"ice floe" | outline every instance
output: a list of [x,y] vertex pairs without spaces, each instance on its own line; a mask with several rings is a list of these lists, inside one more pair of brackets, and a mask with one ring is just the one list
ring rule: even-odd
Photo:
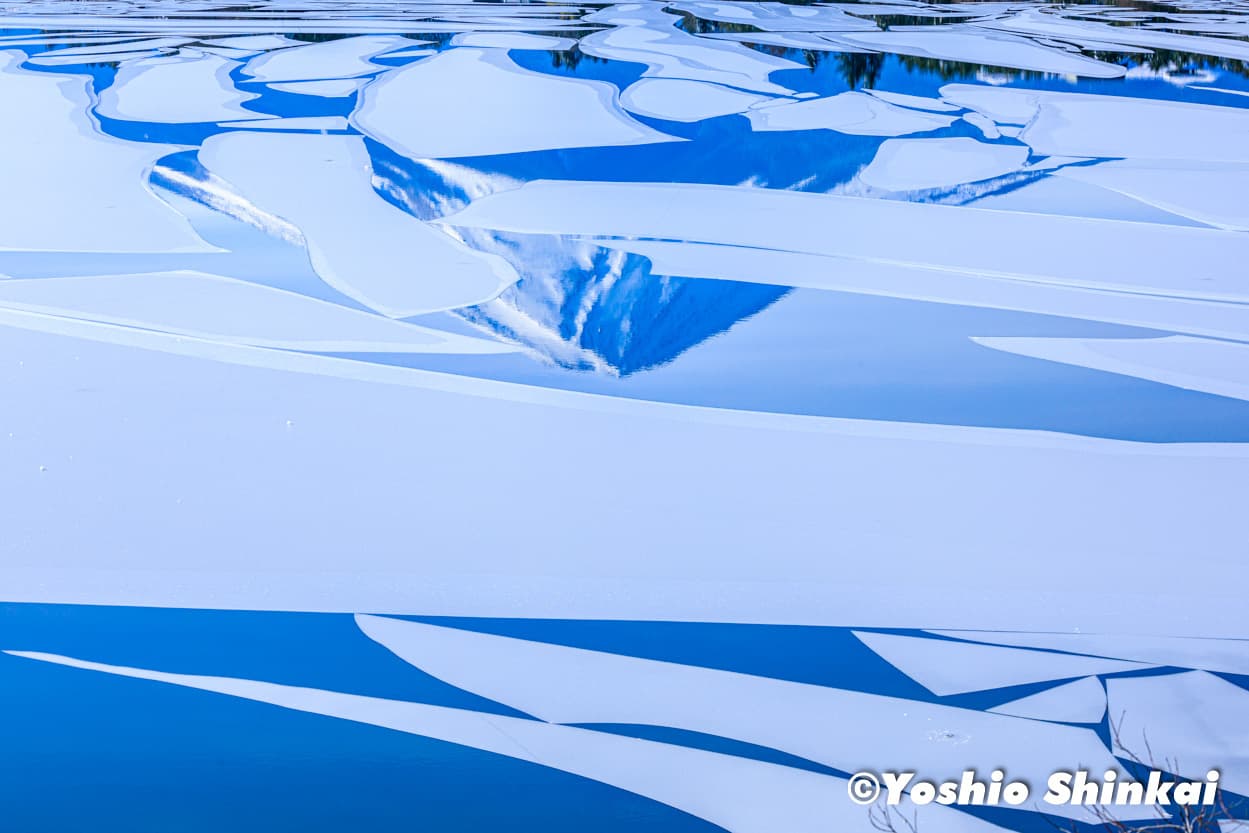
[[1018,137],[1039,154],[1096,157],[1116,157],[1244,163],[1249,162],[1249,109],[1171,101],[1070,93],[1044,93],[1037,96],[1039,106],[1036,115]]
[[791,94],[791,90],[769,80],[770,73],[780,70],[805,68],[803,64],[755,51],[738,43],[695,36],[675,28],[678,17],[661,12],[658,4],[628,4],[609,8],[585,17],[586,21],[618,22],[617,27],[593,33],[581,39],[578,47],[585,54],[601,58],[647,64],[644,76],[654,78],[674,78],[717,83],[750,91],[779,95]]
[[[503,50],[467,48],[452,49],[429,59],[390,72],[367,88],[351,121],[363,132],[411,158],[466,157],[564,148],[640,144],[677,140],[635,121],[620,110],[615,86],[601,82],[557,77],[522,69]],[[465,100],[474,101],[471,109],[464,106]],[[505,122],[507,131],[496,129]]]
[[1249,676],[1249,639],[1200,639],[1160,636],[1093,633],[1044,633],[976,631],[937,631],[943,635],[968,640],[997,644],[1039,648],[1132,660],[1152,664],[1221,672]]
[[903,191],[942,188],[998,177],[1019,170],[1028,159],[1028,148],[1020,145],[988,144],[964,137],[920,139],[891,139],[883,142],[871,163],[857,174],[859,179],[870,186],[891,191]]
[[1143,763],[1171,771],[1180,776],[1203,779],[1211,768],[1221,770],[1220,789],[1249,796],[1249,691],[1203,670],[1179,674],[1107,680],[1109,718],[1116,727],[1115,748],[1117,754],[1140,759]]
[[1087,677],[1076,681],[1060,685],[989,709],[993,713],[1039,720],[1081,723],[1100,723],[1106,712],[1106,693],[1097,677]]
[[835,43],[819,35],[800,32],[755,32],[716,32],[702,33],[698,37],[705,39],[731,41],[744,44],[764,45],[821,52],[854,53],[875,54],[874,50],[852,47],[846,44]]
[[855,635],[881,657],[935,694],[942,696],[1092,675],[1143,670],[1151,666],[1129,661],[1034,650],[1011,648],[975,643],[856,631]]
[[496,255],[477,253],[436,227],[424,223],[382,199],[372,187],[370,161],[361,136],[234,132],[210,137],[199,152],[201,163],[212,173],[229,182],[247,201],[295,225],[305,240],[314,269],[331,286],[392,318],[479,303],[492,297],[517,278],[513,268]]
[[754,130],[764,131],[828,129],[850,134],[880,136],[897,136],[940,129],[952,124],[957,117],[900,107],[861,92],[847,92],[831,96],[799,101],[783,100],[755,108],[747,114]]
[[774,100],[772,96],[763,96],[705,82],[662,78],[643,78],[623,90],[620,99],[621,105],[628,111],[647,117],[684,122],[692,122],[725,115],[742,113],[756,105]]
[[996,122],[1023,126],[1034,117],[1039,107],[1040,97],[1046,94],[1040,91],[984,85],[951,84],[941,87],[940,94],[943,100],[957,106],[975,110]]
[[565,51],[573,48],[577,42],[573,39],[519,32],[468,32],[455,35],[450,42],[452,46],[461,47],[493,48],[523,50]]
[[977,343],[1007,352],[1145,379],[1169,385],[1249,401],[1249,344],[1226,341],[1176,336],[1165,338],[1087,339],[1005,337],[976,338]]
[[[417,668],[449,683],[554,724],[626,724],[664,726],[734,739],[786,752],[844,771],[889,770],[892,760],[906,759],[919,778],[956,779],[965,769],[1004,767],[1017,777],[1041,783],[1067,756],[1092,767],[1116,764],[1093,732],[975,711],[694,666],[631,657],[379,617],[356,616],[363,632]],[[1055,812],[1085,819],[1083,810],[1067,813]]]
[[[838,777],[709,751],[503,715],[236,678],[188,675],[106,664],[39,652],[7,651],[12,656],[81,669],[197,689],[427,737],[573,773],[656,800],[716,824],[730,833],[775,833],[778,827],[792,833],[823,833],[831,826],[852,833],[870,833],[874,828],[865,808],[846,800],[846,780]],[[935,833],[994,833],[1003,829],[940,804],[914,808],[907,800],[899,809]]]
[[178,149],[167,145],[129,143],[106,136],[90,116],[89,80],[85,76],[40,74],[19,69],[22,53],[0,50],[0,96],[6,107],[6,127],[0,143],[0,181],[4,182],[6,201],[0,228],[0,249],[70,252],[138,252],[213,251],[179,215],[156,197],[146,185],[147,172],[158,158]]
[[222,122],[220,126],[238,129],[276,131],[284,130],[295,131],[345,131],[350,128],[347,119],[342,116],[311,116],[241,121]]
[[963,115],[963,120],[979,130],[986,139],[993,140],[999,139],[1002,134],[1001,131],[993,121],[985,116],[977,113],[968,113]]
[[258,119],[272,116],[243,107],[243,103],[258,98],[257,94],[237,90],[230,76],[237,63],[218,56],[184,50],[179,56],[148,58],[126,64],[118,71],[115,81],[100,94],[96,112],[103,117],[131,121],[175,124],[225,121],[245,118]]
[[710,0],[685,0],[666,7],[705,19],[752,26],[764,31],[795,31],[804,32],[827,31],[877,31],[875,22],[847,13],[856,10],[854,6],[823,5],[819,6],[800,6],[777,2],[714,2]]
[[413,41],[397,35],[377,35],[352,37],[302,45],[268,53],[247,63],[241,72],[257,81],[272,82],[350,78],[373,74],[385,68],[368,60],[381,54],[414,45]]
[[333,352],[447,352],[482,353],[505,352],[515,349],[507,344],[443,332],[392,320],[296,294],[227,277],[191,272],[137,274],[0,281],[0,307],[121,325],[228,342],[285,349]]

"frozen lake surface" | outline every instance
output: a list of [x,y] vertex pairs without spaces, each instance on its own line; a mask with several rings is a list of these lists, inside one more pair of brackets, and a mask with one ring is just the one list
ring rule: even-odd
[[[1249,820],[1249,522],[1249,4],[1238,0],[786,3],[691,0],[620,3],[0,0],[0,794],[0,827],[20,833],[192,833],[301,831],[858,833],[874,827],[845,791],[851,772],[913,769],[936,780],[1001,767],[1038,787],[1054,769],[1131,767],[1140,753],[1186,779],[1218,767],[1233,815]],[[1100,831],[1080,807],[953,808],[917,806],[919,833]]]

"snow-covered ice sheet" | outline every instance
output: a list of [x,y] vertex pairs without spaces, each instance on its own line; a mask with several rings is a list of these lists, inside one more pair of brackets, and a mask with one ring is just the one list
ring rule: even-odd
[[235,132],[214,136],[205,142],[198,156],[207,170],[228,182],[250,203],[293,224],[304,237],[314,269],[331,286],[388,316],[403,317],[486,301],[516,279],[513,268],[496,255],[476,252],[437,227],[425,224],[382,199],[371,186],[371,164],[362,139],[356,136]]
[[391,72],[367,87],[351,120],[362,132],[411,157],[467,157],[561,148],[643,144],[677,140],[633,120],[619,109],[616,88],[605,83],[545,75],[521,68],[505,52],[492,49],[460,48]]
[[871,163],[858,174],[860,180],[871,186],[892,191],[903,191],[942,188],[989,179],[1019,170],[1028,159],[1029,151],[1023,146],[983,143],[969,138],[959,137],[946,139],[891,139],[884,142]]
[[1249,344],[1227,341],[1176,336],[1161,338],[1107,339],[1072,339],[989,337],[976,338],[977,343],[1000,350],[1022,355],[1146,379],[1178,387],[1249,401]]

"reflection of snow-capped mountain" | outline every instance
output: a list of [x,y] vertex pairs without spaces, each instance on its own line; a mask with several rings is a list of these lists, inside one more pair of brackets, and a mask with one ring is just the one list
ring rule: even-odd
[[[513,264],[522,278],[491,301],[456,311],[466,321],[524,345],[542,359],[570,368],[625,375],[669,362],[684,351],[764,309],[789,291],[781,287],[652,275],[647,258],[603,248],[590,239],[560,236],[511,234],[490,229],[446,229],[475,250],[503,256]],[[520,186],[514,179],[439,160],[410,161],[384,155],[375,161],[375,185],[385,196],[420,218],[431,220],[454,212],[475,198]]]

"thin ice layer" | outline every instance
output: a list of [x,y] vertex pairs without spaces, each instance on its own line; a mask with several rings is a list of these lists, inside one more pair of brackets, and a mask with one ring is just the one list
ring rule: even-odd
[[751,110],[748,114],[753,129],[757,131],[780,131],[826,129],[857,135],[897,136],[940,129],[950,126],[956,119],[952,116],[901,107],[860,92],[845,92],[837,95],[799,101],[783,100]]

